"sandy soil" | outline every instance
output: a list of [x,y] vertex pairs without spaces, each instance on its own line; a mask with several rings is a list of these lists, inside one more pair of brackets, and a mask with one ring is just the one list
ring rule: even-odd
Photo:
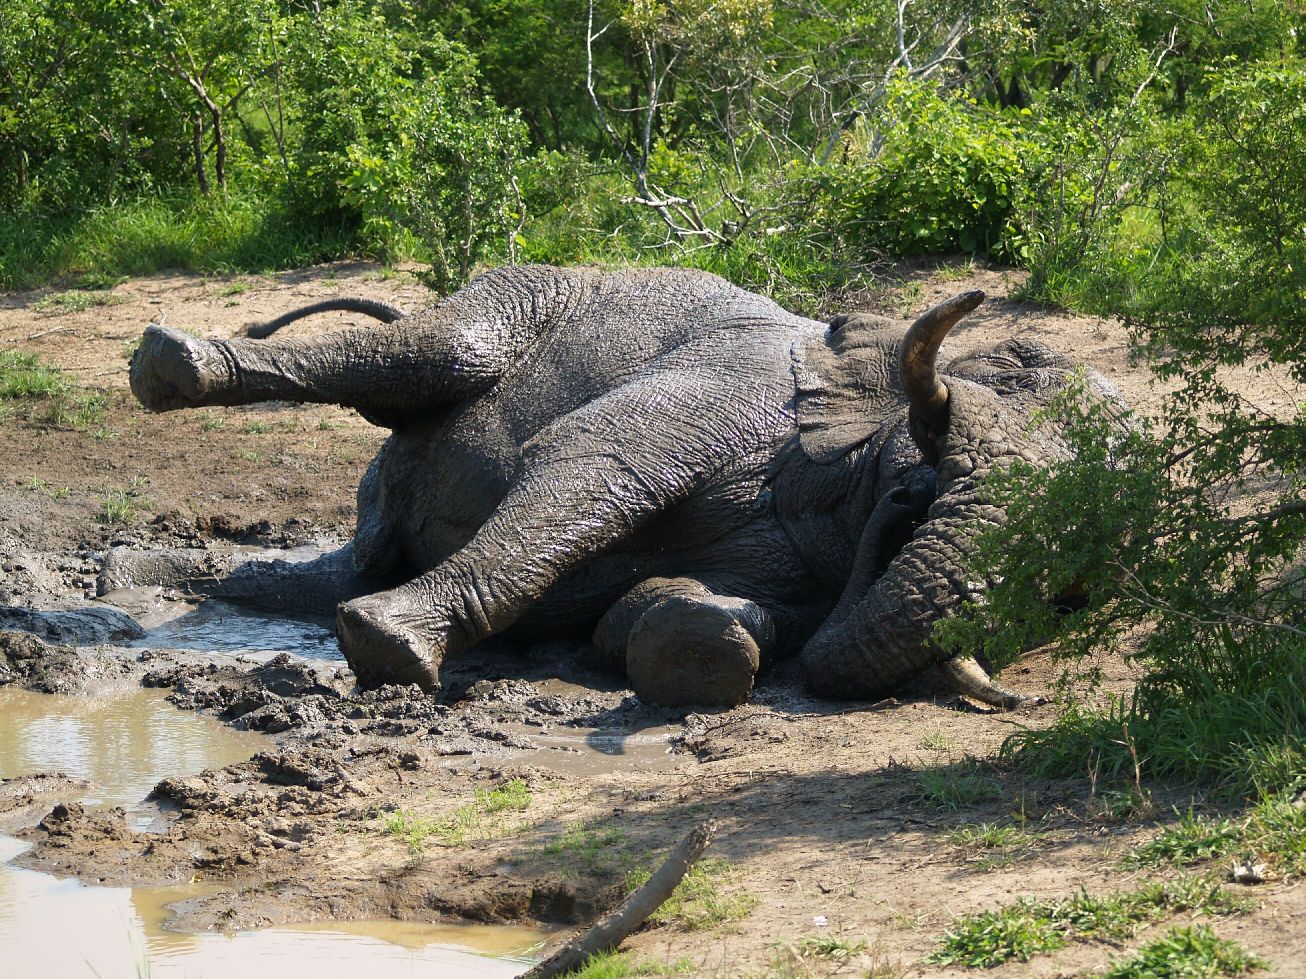
[[[652,864],[698,821],[713,816],[721,827],[711,855],[728,862],[721,890],[753,905],[740,919],[693,932],[669,924],[645,929],[626,944],[639,957],[662,963],[684,960],[703,975],[956,975],[922,962],[954,917],[1028,896],[1056,897],[1130,889],[1149,875],[1123,869],[1122,857],[1192,799],[1192,788],[1150,785],[1158,816],[1104,819],[1087,780],[1032,780],[993,761],[1004,738],[1023,727],[1049,723],[1050,706],[999,715],[959,702],[931,677],[879,704],[830,704],[803,695],[791,665],[762,680],[751,704],[711,714],[645,709],[614,679],[590,669],[585,645],[557,643],[524,651],[490,648],[446,665],[447,687],[439,701],[407,688],[354,695],[347,675],[279,662],[255,671],[164,651],[145,655],[108,646],[76,655],[12,636],[0,643],[0,682],[91,691],[108,679],[172,687],[179,708],[211,710],[235,724],[269,732],[267,750],[245,765],[161,783],[157,793],[179,815],[166,834],[145,837],[129,832],[120,813],[53,805],[61,783],[44,784],[37,799],[0,791],[0,808],[45,817],[24,833],[38,845],[24,859],[45,868],[111,882],[216,881],[226,890],[178,911],[186,928],[226,928],[333,917],[465,918],[581,925],[615,905],[631,869]],[[0,296],[0,344],[37,352],[111,397],[103,425],[79,430],[8,419],[0,430],[0,602],[55,607],[75,604],[93,585],[97,558],[107,545],[162,546],[230,541],[281,544],[350,535],[354,487],[383,434],[348,411],[281,404],[153,416],[136,409],[126,390],[126,351],[148,322],[161,321],[208,336],[235,336],[248,324],[329,295],[363,295],[417,307],[429,300],[411,277],[360,265],[335,265],[270,277],[210,278],[170,273],[126,282],[112,290],[110,304],[64,314],[37,311],[47,291]],[[1155,408],[1163,395],[1129,359],[1122,326],[1005,300],[1016,279],[1000,270],[941,268],[910,271],[894,288],[851,298],[853,304],[907,316],[958,290],[983,287],[993,298],[957,332],[962,345],[1024,333],[1095,364],[1137,405]],[[1210,924],[1273,962],[1270,976],[1306,975],[1306,898],[1299,884],[1276,882],[1245,890],[1257,909]],[[1117,948],[1093,941],[992,971],[1001,977],[1090,974],[1180,919],[1171,919]],[[1020,824],[1037,835],[1031,846],[995,858],[947,843],[950,830],[976,822]],[[522,812],[482,813],[476,795],[516,777],[529,785],[531,804]],[[461,815],[466,832],[433,831],[416,850],[384,828],[397,811],[437,826]],[[1030,691],[1051,688],[1058,667],[1038,652],[1003,675],[1011,685]],[[980,800],[950,810],[932,802],[928,788],[938,778],[978,783]],[[1272,412],[1296,396],[1267,375],[1245,374],[1243,393]],[[797,955],[804,939],[835,936],[865,946],[842,960]],[[128,491],[135,512],[116,524],[100,522],[104,499]],[[333,313],[288,328],[302,336],[363,318]],[[1104,663],[1110,690],[1128,691],[1129,667],[1117,658]]]

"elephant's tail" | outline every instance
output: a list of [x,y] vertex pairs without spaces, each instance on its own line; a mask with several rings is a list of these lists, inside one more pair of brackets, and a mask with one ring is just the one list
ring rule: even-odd
[[382,301],[359,298],[344,297],[326,300],[293,310],[273,320],[260,324],[252,324],[245,329],[248,337],[262,339],[269,337],[281,328],[299,319],[322,312],[333,311],[345,311],[365,314],[385,323],[391,323],[407,314],[401,307]]

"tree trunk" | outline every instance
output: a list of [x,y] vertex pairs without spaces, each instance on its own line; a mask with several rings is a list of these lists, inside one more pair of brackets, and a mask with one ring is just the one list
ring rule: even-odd
[[225,192],[227,186],[225,166],[227,149],[222,121],[222,110],[215,105],[210,107],[210,111],[213,123],[215,150],[215,175],[219,188]]
[[211,193],[211,189],[204,164],[203,137],[204,132],[203,119],[201,113],[197,112],[192,116],[192,144],[195,172],[198,186],[202,194],[208,197]]

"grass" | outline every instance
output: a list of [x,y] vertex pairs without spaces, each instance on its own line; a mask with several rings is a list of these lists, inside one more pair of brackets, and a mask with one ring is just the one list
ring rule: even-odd
[[79,429],[102,426],[109,399],[105,393],[81,389],[65,371],[44,362],[38,355],[11,349],[0,350],[0,417],[18,416],[32,423]]
[[124,488],[106,490],[97,518],[100,522],[108,524],[127,524],[133,521],[141,509],[150,507],[150,502],[144,494],[144,488],[148,481],[143,478],[139,477],[133,479],[130,485]]
[[841,936],[818,935],[805,937],[793,942],[782,942],[775,945],[777,952],[761,973],[742,973],[750,979],[813,979],[818,976],[851,974],[861,976],[865,979],[901,979],[908,972],[900,962],[888,960],[876,949],[871,949],[864,940],[852,941]]
[[308,218],[288,204],[251,193],[231,192],[207,197],[183,193],[166,196],[153,196],[61,215],[36,214],[17,211],[0,213],[0,288],[30,288],[64,276],[79,276],[83,282],[105,282],[175,267],[224,274],[302,267],[324,261],[364,255],[352,226]]
[[955,744],[949,735],[940,730],[928,731],[920,738],[919,745],[923,750],[936,751],[952,751]]
[[109,292],[77,289],[48,294],[33,305],[35,311],[60,314],[70,314],[101,306],[113,305],[124,301],[123,297]]
[[560,834],[547,842],[532,849],[531,856],[560,860],[564,865],[564,873],[579,871],[593,871],[606,858],[615,857],[618,864],[624,863],[628,866],[632,858],[628,851],[621,849],[628,840],[624,831],[617,827],[600,825],[592,822],[579,821],[567,825]]
[[67,486],[56,487],[47,480],[37,477],[32,477],[22,487],[30,491],[40,492],[54,499],[65,499],[71,494],[71,488]]
[[503,814],[522,812],[529,808],[533,796],[523,780],[513,779],[493,789],[477,788],[473,801],[440,818],[425,817],[407,810],[396,810],[383,818],[382,832],[399,837],[414,855],[420,854],[432,837],[444,846],[459,846],[476,839],[483,839],[502,834],[506,824]]
[[1102,975],[1102,979],[1213,979],[1217,977],[1235,977],[1269,966],[1266,962],[1232,941],[1220,939],[1206,926],[1172,928],[1159,938],[1145,944],[1131,957],[1114,962]]
[[868,945],[865,940],[852,941],[839,935],[815,935],[803,937],[792,945],[801,958],[817,958],[838,961],[844,961],[865,951]]
[[1068,900],[1056,901],[1025,898],[996,910],[960,917],[925,961],[937,964],[989,968],[1011,960],[1028,961],[1033,956],[1063,948],[1071,941],[1099,940],[1118,941],[1132,937],[1141,928],[1178,912],[1214,915],[1229,915],[1247,910],[1251,903],[1237,897],[1207,877],[1188,877],[1166,882],[1146,884],[1141,889],[1100,897],[1081,892]]
[[982,774],[979,763],[970,757],[959,762],[926,769],[919,773],[918,780],[921,801],[927,806],[936,810],[953,812],[1001,799],[1003,794],[1001,786],[992,777]]
[[1007,865],[1031,851],[1041,839],[1041,834],[1029,832],[1018,826],[993,823],[972,823],[959,826],[945,834],[944,840],[951,846],[971,858],[979,858],[976,863],[977,869],[988,870]]
[[676,975],[693,972],[694,968],[691,963],[684,959],[668,964],[657,963],[646,960],[636,960],[629,954],[617,952],[605,952],[591,957],[582,969],[567,973],[568,979],[627,979],[633,977]]
[[1133,850],[1126,859],[1127,866],[1148,867],[1167,865],[1186,867],[1225,857],[1253,853],[1264,859],[1273,874],[1284,876],[1306,875],[1306,808],[1293,803],[1291,792],[1279,796],[1264,800],[1237,819],[1195,815],[1191,809],[1180,816],[1178,825],[1164,830],[1152,840]]
[[[675,927],[685,931],[695,931],[721,927],[745,918],[758,903],[757,897],[747,892],[728,893],[724,888],[736,878],[734,867],[722,859],[706,859],[693,865],[669,898],[648,920],[656,924]],[[652,872],[645,867],[629,872],[626,882],[628,892],[633,892],[651,877]]]
[[[1083,776],[1086,759],[1093,759],[1091,774],[1109,784],[1137,784],[1140,769],[1153,778],[1202,781],[1218,797],[1251,801],[1275,795],[1298,781],[1306,771],[1306,701],[1300,690],[1306,655],[1306,643],[1296,638],[1258,644],[1254,655],[1231,655],[1194,647],[1186,667],[1177,656],[1165,683],[1142,682],[1129,701],[1113,699],[1105,710],[1067,709],[1048,729],[1019,731],[1004,742],[1000,754],[1037,776]],[[1216,664],[1222,676],[1200,663]]]

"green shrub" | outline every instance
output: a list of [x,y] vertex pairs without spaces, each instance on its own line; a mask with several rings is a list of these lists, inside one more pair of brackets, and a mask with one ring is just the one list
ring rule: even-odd
[[804,169],[799,177],[817,203],[814,216],[817,227],[837,238],[841,249],[873,249],[890,256],[983,251],[1005,258],[1020,254],[1022,232],[1016,217],[1030,158],[1039,152],[1012,119],[975,101],[941,91],[935,84],[900,81],[892,87],[873,133],[865,133],[845,160],[822,167]]

